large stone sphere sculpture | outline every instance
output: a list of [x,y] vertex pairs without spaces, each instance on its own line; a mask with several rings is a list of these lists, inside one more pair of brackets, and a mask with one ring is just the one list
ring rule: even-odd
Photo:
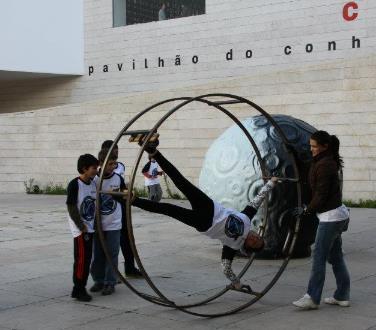
[[[224,205],[241,211],[255,195],[264,183],[261,177],[260,167],[255,152],[247,138],[236,124],[228,129],[218,138],[212,144],[207,152],[200,175],[199,182],[199,187],[213,199],[218,201]],[[289,227],[293,222],[291,211],[296,205],[296,184],[291,182],[284,182],[276,187],[270,194],[268,204],[269,215],[265,233],[266,247],[259,257],[272,258],[278,258],[284,256],[282,251]],[[259,149],[269,175],[285,177],[295,177],[292,163],[288,156],[277,131],[264,116],[256,116],[242,121],[242,123],[252,136]],[[300,120],[287,115],[273,115],[272,117],[282,129],[287,138],[297,151],[297,162],[302,182],[306,182],[307,173],[305,164],[309,163],[311,156],[309,142],[310,135],[317,129]],[[310,255],[310,246],[313,242],[318,221],[314,218],[301,224],[301,230],[292,256],[299,257]],[[252,226],[256,229],[264,215],[264,209],[261,207],[252,221]],[[306,185],[303,183],[303,202],[307,202],[309,198]]]

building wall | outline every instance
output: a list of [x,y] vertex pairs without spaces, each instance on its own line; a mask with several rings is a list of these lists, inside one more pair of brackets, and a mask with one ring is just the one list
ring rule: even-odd
[[[146,91],[159,91],[179,87],[187,87],[207,83],[228,78],[259,74],[289,69],[304,71],[307,66],[344,59],[359,59],[360,63],[363,57],[375,54],[376,6],[372,1],[358,1],[357,18],[352,21],[344,20],[342,13],[346,1],[338,0],[327,1],[321,0],[313,2],[309,0],[290,1],[284,0],[257,0],[252,2],[245,0],[207,0],[205,15],[112,28],[112,0],[84,0],[85,75],[68,81],[57,78],[34,80],[31,85],[29,80],[12,83],[0,83],[0,112],[6,112],[40,108],[60,104],[69,104]],[[328,51],[328,44],[331,40],[337,43],[337,51]],[[360,40],[360,48],[353,48],[353,37]],[[232,49],[233,58],[230,62],[226,60],[226,54]],[[284,50],[286,46],[291,46],[291,55],[285,55]],[[306,52],[306,44],[312,44],[313,49],[311,53]],[[175,66],[176,55],[180,55],[181,65]],[[159,58],[164,60],[165,67],[158,67]],[[193,64],[191,58],[198,55],[198,64]],[[252,51],[252,58],[246,58],[246,50]],[[49,94],[44,92],[55,86]],[[144,68],[146,58],[148,69]],[[133,59],[136,65],[133,71]]]
[[[63,1],[55,0],[13,0],[11,1],[3,1],[0,5],[0,38],[1,42],[0,63],[0,79],[2,71],[18,72],[37,73],[45,73],[79,75],[83,73],[84,60],[83,55],[83,0],[67,0]],[[23,95],[18,90],[10,88],[11,94]]]
[[[0,86],[0,106],[2,111],[25,110],[30,111],[0,114],[0,179],[2,192],[24,191],[23,181],[33,178],[42,185],[49,182],[64,183],[75,174],[76,160],[80,153],[89,152],[96,154],[103,139],[115,137],[121,128],[135,113],[156,102],[169,97],[197,95],[214,92],[226,92],[248,97],[269,112],[291,115],[304,120],[320,129],[325,129],[339,135],[342,143],[341,152],[345,159],[345,197],[354,199],[365,198],[376,198],[376,113],[375,108],[376,74],[376,3],[356,0],[358,7],[356,20],[346,22],[342,13],[345,2],[339,1],[253,1],[207,0],[205,15],[117,28],[112,28],[111,1],[85,1],[85,60],[86,74],[80,78],[60,80],[50,79],[16,82]],[[179,168],[196,183],[206,148],[231,122],[199,105],[175,115],[161,130],[165,152],[172,157]],[[123,141],[120,146],[120,158],[131,168],[138,148]],[[137,123],[137,128],[149,128],[161,114],[162,110]],[[241,118],[256,114],[233,104],[230,108]],[[336,42],[336,50],[328,50],[330,40]],[[158,57],[164,60],[165,67],[158,67]],[[181,65],[175,65],[176,55],[180,55]],[[198,58],[198,64],[191,63],[195,54]],[[226,58],[232,50],[232,60]],[[140,175],[137,184],[142,184]],[[133,71],[133,58],[136,66]]]

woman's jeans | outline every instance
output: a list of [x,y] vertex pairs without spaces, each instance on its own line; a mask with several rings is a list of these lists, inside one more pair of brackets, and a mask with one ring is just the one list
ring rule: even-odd
[[337,288],[334,294],[334,298],[340,301],[349,300],[350,292],[350,277],[343,256],[341,235],[347,223],[346,221],[338,221],[336,222],[320,222],[316,234],[315,245],[312,268],[307,292],[311,297],[315,304],[320,304],[321,297],[325,279],[326,269],[326,261],[328,261],[332,266],[336,280]]

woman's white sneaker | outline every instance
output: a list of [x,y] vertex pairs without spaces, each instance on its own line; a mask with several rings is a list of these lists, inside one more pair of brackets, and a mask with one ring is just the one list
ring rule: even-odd
[[298,300],[293,302],[293,305],[302,309],[308,310],[313,309],[318,309],[319,306],[313,302],[313,301],[310,296],[311,295],[305,294],[303,297]]
[[348,307],[350,306],[350,302],[345,300],[346,301],[341,301],[336,299],[333,297],[328,297],[330,298],[325,298],[324,301],[326,304],[335,305],[337,305],[343,307]]

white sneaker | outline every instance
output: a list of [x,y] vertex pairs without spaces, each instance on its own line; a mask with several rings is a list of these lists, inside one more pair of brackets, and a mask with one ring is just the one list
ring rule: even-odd
[[349,307],[350,305],[350,301],[345,301],[347,300],[341,301],[340,301],[336,299],[333,297],[328,297],[330,298],[325,298],[324,301],[327,304],[333,305],[337,305],[343,307]]
[[293,305],[300,308],[307,310],[314,309],[318,309],[319,306],[313,302],[313,301],[310,296],[311,295],[305,294],[303,297],[298,300],[293,302]]

